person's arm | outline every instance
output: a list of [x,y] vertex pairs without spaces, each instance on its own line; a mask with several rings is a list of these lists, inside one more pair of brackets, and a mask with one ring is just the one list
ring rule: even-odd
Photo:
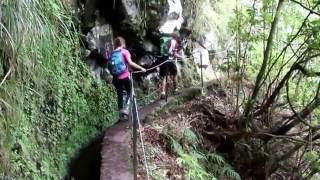
[[177,40],[173,39],[171,39],[170,42],[170,46],[169,51],[171,56],[172,55],[174,58],[176,56],[177,52]]
[[130,52],[128,50],[124,49],[123,50],[123,54],[127,64],[132,67],[137,68],[135,69],[140,69],[141,71],[146,72],[146,69],[144,68],[132,61]]
[[146,69],[144,68],[132,61],[133,60],[129,57],[127,60],[129,65],[137,69],[139,69],[144,72],[146,72]]

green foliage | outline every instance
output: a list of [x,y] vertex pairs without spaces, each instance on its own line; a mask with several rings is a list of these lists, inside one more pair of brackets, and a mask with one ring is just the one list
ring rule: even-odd
[[197,136],[190,128],[186,128],[185,130],[184,128],[183,135],[183,139],[190,144],[195,146],[197,145],[199,141]]
[[217,177],[226,177],[231,180],[240,180],[241,178],[239,174],[227,163],[225,161],[223,157],[219,155],[215,154],[208,154],[207,157],[209,163],[207,166],[213,174]]
[[232,180],[239,180],[241,179],[239,174],[235,171],[233,169],[230,165],[225,162],[223,157],[219,155],[215,154],[205,154],[198,152],[200,151],[191,150],[193,151],[180,153],[178,159],[177,157],[177,162],[185,167],[187,171],[187,175],[188,179],[195,179],[206,180],[220,178],[226,178]]
[[178,154],[179,154],[183,153],[183,149],[181,145],[175,140],[173,136],[167,135],[167,137],[169,141],[169,145],[171,145],[170,149],[171,149],[173,153]]
[[305,159],[309,166],[309,168],[310,172],[314,174],[318,173],[320,176],[320,153],[315,151],[310,151],[305,154]]
[[[1,2],[2,20],[0,24],[1,35],[0,42],[4,46],[0,47],[1,66],[0,76],[4,81],[0,88],[0,171],[0,176],[11,177],[15,179],[62,179],[65,174],[70,157],[74,156],[78,150],[103,128],[111,124],[115,116],[115,103],[113,91],[110,86],[103,83],[96,82],[91,78],[87,68],[80,58],[79,34],[73,24],[71,16],[60,0],[41,1],[37,0],[5,0]],[[4,80],[6,74],[8,75]]]
[[[308,112],[308,116],[300,117],[296,114],[303,112],[303,109],[308,109],[311,102],[318,100],[319,86],[319,77],[317,74],[319,67],[319,17],[311,14],[307,8],[313,9],[317,13],[320,7],[315,8],[315,1],[280,1],[264,0],[260,1],[242,2],[238,4],[234,12],[235,16],[229,23],[230,30],[237,36],[233,48],[234,53],[231,60],[230,66],[240,67],[238,72],[246,75],[246,79],[255,81],[254,86],[247,92],[242,92],[238,91],[236,96],[241,100],[236,104],[235,108],[244,109],[245,114],[239,114],[239,120],[248,124],[251,129],[244,127],[240,127],[244,130],[262,129],[272,134],[283,135],[290,134],[290,130],[296,128],[302,131],[302,129],[313,129],[309,136],[313,134],[317,134],[319,123],[319,105],[314,106],[315,110]],[[285,148],[298,144],[294,143],[290,143],[284,148],[280,144],[286,144],[286,141],[281,141],[277,138],[270,138],[267,143],[258,142],[260,153],[266,153],[276,157],[282,161],[292,162],[285,165],[287,169],[293,168],[295,174],[301,176],[306,171],[314,173],[315,171],[312,165],[306,170],[299,168],[295,169],[299,161],[292,158],[296,155],[299,156],[300,150],[299,148],[290,151]],[[247,141],[248,147],[248,153],[251,154],[253,159],[260,159],[257,155],[255,146],[251,138]],[[300,119],[294,124],[286,130],[286,125],[278,122],[281,119]],[[282,165],[277,161],[273,161],[271,166],[276,168],[272,172],[266,173],[266,176],[271,174],[280,169]],[[281,156],[273,154],[282,150],[285,155]],[[245,84],[240,82],[238,89],[246,88]],[[270,159],[263,157],[260,158],[266,160],[268,165]],[[282,113],[292,117],[286,118],[281,115]],[[301,139],[305,138],[304,135],[296,135]],[[247,161],[251,158],[244,157],[243,162]],[[295,68],[297,64],[301,65],[303,68]],[[234,68],[230,68],[228,73],[234,71]],[[308,154],[308,159],[315,157]],[[254,171],[261,167],[254,167]],[[261,119],[267,120],[261,123]],[[308,147],[308,143],[302,145]],[[267,44],[272,45],[267,47]],[[307,69],[304,71],[300,69]],[[242,106],[250,104],[245,107]]]
[[198,37],[206,34],[211,32],[217,35],[215,36],[221,38],[216,43],[219,41],[224,41],[228,35],[227,28],[226,28],[230,18],[234,14],[232,13],[234,6],[235,8],[236,3],[232,1],[216,1],[210,0],[212,1],[198,0],[192,0],[188,1],[184,1],[185,5],[184,13],[190,13],[185,15],[191,17],[188,21],[192,28],[193,36]]
[[197,150],[197,144],[199,141],[196,134],[192,130],[187,128],[183,132],[183,138],[184,142],[193,143],[188,149],[184,148],[177,142],[173,136],[167,135],[169,141],[169,145],[171,145],[170,149],[178,156],[177,161],[179,165],[184,167],[186,171],[186,175],[188,179],[210,180],[214,180],[217,178],[226,178],[232,180],[241,180],[240,175],[225,161],[223,157],[217,154],[208,153]]
[[215,179],[214,177],[210,177],[210,174],[208,174],[205,168],[200,162],[201,160],[205,160],[205,156],[202,155],[197,153],[191,154],[185,153],[181,153],[177,159],[178,164],[183,165],[187,170],[187,175],[188,179],[194,179],[205,180],[210,179],[214,180]]
[[145,90],[140,89],[142,88],[135,88],[137,96],[137,100],[138,106],[142,107],[143,106],[149,104],[155,100],[155,99],[159,98],[160,91],[158,87],[156,86],[160,83],[157,82],[154,84],[148,82],[148,84],[142,86],[144,86],[148,88]]

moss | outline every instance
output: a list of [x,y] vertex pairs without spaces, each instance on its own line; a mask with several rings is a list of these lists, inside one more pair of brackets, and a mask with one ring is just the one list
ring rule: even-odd
[[[71,16],[59,0],[54,0],[45,2],[36,0],[27,1],[21,0],[5,0],[2,9],[4,14],[3,25],[11,25],[6,27],[6,32],[0,40],[3,45],[0,49],[1,57],[7,56],[1,62],[0,67],[4,67],[3,64],[11,64],[12,71],[0,88],[0,178],[5,177],[16,179],[61,179],[65,176],[69,159],[84,145],[100,131],[104,128],[111,125],[115,119],[115,102],[113,90],[108,84],[95,82],[89,74],[88,69],[80,57],[80,49],[79,35],[73,24]],[[3,69],[2,75],[8,73],[8,69]]]

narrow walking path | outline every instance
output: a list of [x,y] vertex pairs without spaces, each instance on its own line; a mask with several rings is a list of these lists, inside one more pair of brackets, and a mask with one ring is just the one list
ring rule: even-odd
[[[133,169],[131,160],[132,150],[131,143],[130,145],[131,131],[127,128],[131,122],[120,122],[111,127],[107,129],[102,143],[101,159],[100,180],[133,180]],[[157,108],[162,106],[171,101],[173,97],[170,97],[166,103],[164,100],[158,100],[144,107],[139,110],[139,115],[141,119],[143,119]]]
[[131,148],[129,142],[130,138],[130,134],[126,128],[129,123],[118,123],[113,126],[106,131],[102,144],[101,159],[100,180],[133,180],[132,165],[130,165],[130,160]]
[[[134,174],[133,176],[132,153],[132,149],[130,141],[132,135],[131,130],[127,128],[131,122],[120,122],[111,127],[106,130],[102,144],[101,157],[100,180],[133,180]],[[158,100],[154,102],[139,109],[139,116],[141,120],[145,119],[147,115],[151,113],[178,98],[184,98],[192,99],[196,96],[201,95],[201,87],[195,86],[182,90],[180,94],[168,97],[167,101],[163,100]],[[209,82],[204,86],[208,86],[215,82]]]

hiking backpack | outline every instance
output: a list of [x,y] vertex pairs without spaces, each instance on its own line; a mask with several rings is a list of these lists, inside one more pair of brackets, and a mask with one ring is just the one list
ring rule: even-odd
[[160,43],[160,54],[163,56],[169,56],[170,54],[169,49],[170,51],[171,41],[171,37],[169,37],[163,36],[162,38],[161,36]]
[[120,48],[119,50],[112,51],[110,59],[108,61],[108,68],[110,72],[113,76],[118,76],[122,74],[122,73],[126,71],[127,67],[123,60],[123,56],[122,51]]

